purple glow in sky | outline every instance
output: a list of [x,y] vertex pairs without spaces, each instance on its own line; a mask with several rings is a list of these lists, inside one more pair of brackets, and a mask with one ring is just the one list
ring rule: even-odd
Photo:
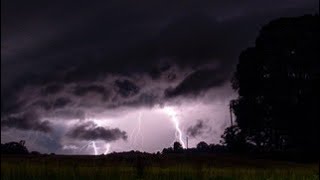
[[[228,103],[232,96],[221,101],[220,99],[212,103],[200,99],[192,102],[181,102],[177,105],[157,105],[153,107],[130,108],[125,110],[113,111],[111,114],[107,111],[96,113],[87,113],[84,119],[67,119],[43,117],[43,120],[48,120],[51,124],[53,128],[52,134],[48,134],[29,132],[13,129],[1,132],[2,136],[2,140],[13,140],[26,139],[31,150],[41,150],[44,152],[51,152],[50,148],[43,148],[38,144],[49,143],[54,140],[58,147],[56,153],[71,154],[96,154],[107,153],[117,151],[137,150],[151,152],[161,151],[165,147],[171,146],[174,141],[180,141],[185,148],[185,142],[187,135],[189,138],[189,147],[194,147],[200,141],[205,141],[209,143],[219,143],[220,137],[225,127],[229,125]],[[64,135],[79,124],[84,124],[87,122],[94,122],[98,127],[114,128],[118,128],[127,133],[128,139],[120,139],[115,141],[107,142],[102,139],[92,140],[76,140]],[[206,123],[204,129],[193,137],[188,134],[188,128],[196,124],[198,119]],[[53,137],[56,135],[60,135],[60,137]],[[14,137],[9,137],[13,135],[14,133]]]
[[318,12],[318,1],[314,0],[299,1],[295,0],[263,1],[246,0],[241,2],[211,1],[213,0],[177,2],[159,0],[138,2],[98,0],[73,2],[75,1],[22,1],[2,0],[1,5],[1,142],[26,140],[27,148],[45,153],[76,154],[99,154],[120,151],[138,150],[152,152],[160,151],[178,141],[185,147],[187,136],[189,140],[189,147],[193,147],[202,140],[208,143],[218,143],[225,128],[230,125],[229,102],[238,96],[232,89],[230,83],[240,52],[253,44],[261,25],[277,17],[302,15],[306,13]]

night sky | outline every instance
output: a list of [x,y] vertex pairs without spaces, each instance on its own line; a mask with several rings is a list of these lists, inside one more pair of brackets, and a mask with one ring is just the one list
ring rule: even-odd
[[214,0],[192,1],[141,0],[137,1],[124,0],[110,1],[105,0],[75,1],[33,1],[1,0],[1,142],[26,140],[27,148],[45,153],[72,154],[97,154],[120,151],[138,150],[152,152],[160,151],[165,147],[171,146],[174,141],[179,141],[184,145],[188,136],[190,148],[199,142],[218,143],[225,128],[230,126],[229,101],[237,97],[237,93],[232,90],[230,80],[236,66],[240,52],[248,47],[253,46],[261,26],[276,18],[317,13],[319,4],[318,0],[247,0],[230,2]]

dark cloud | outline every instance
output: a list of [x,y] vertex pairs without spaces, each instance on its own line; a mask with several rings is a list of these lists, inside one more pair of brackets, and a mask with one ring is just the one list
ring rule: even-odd
[[77,109],[72,109],[73,108],[69,109],[59,109],[47,114],[48,115],[49,115],[56,118],[63,119],[75,119],[84,120],[85,118],[85,112],[81,110]]
[[213,57],[218,57],[225,56],[224,52],[227,45],[225,42],[220,39],[221,28],[225,25],[218,22],[213,18],[206,14],[200,13],[193,13],[182,17],[171,23],[160,33],[154,44],[155,51],[159,56],[168,57],[175,57],[175,62],[181,66],[190,66],[194,67],[200,65],[202,65],[211,61],[214,61]]
[[142,106],[151,107],[157,104],[161,104],[163,103],[161,97],[158,96],[157,93],[142,93],[136,97],[135,98],[123,101],[117,101],[113,103],[112,103],[107,107],[111,108],[128,107],[140,107]]
[[85,96],[90,93],[95,93],[101,95],[103,101],[107,100],[109,96],[109,92],[107,90],[104,86],[96,85],[89,85],[85,86],[76,86],[73,91],[73,94],[77,96]]
[[189,75],[179,84],[174,88],[168,88],[165,93],[166,93],[166,96],[170,98],[173,97],[181,95],[197,95],[202,91],[204,91],[210,88],[220,86],[227,80],[227,76],[224,75],[223,72],[220,72],[216,69],[212,69],[204,68],[206,69],[201,69],[194,72]]
[[[29,103],[34,102],[36,106],[49,111],[56,111],[78,103],[87,108],[147,105],[161,103],[175,97],[194,97],[212,88],[221,86],[224,82],[228,81],[235,65],[240,51],[252,43],[261,25],[275,17],[299,15],[303,13],[318,12],[318,1],[313,0],[303,1],[292,1],[284,0],[276,2],[277,6],[269,2],[259,2],[248,0],[236,3],[212,1],[203,1],[199,2],[185,1],[181,7],[181,2],[161,1],[134,3],[130,1],[104,1],[96,0],[88,2],[55,1],[51,2],[38,1],[18,2],[2,0],[1,46],[1,116],[15,115],[29,110]],[[35,91],[23,94],[24,90],[32,86]],[[100,95],[102,102],[96,97],[91,94]],[[66,99],[53,99],[61,96]],[[74,94],[79,99],[73,100]],[[203,68],[207,66],[216,68]]]
[[48,121],[40,121],[40,120],[36,113],[30,112],[28,112],[18,116],[11,116],[1,119],[1,127],[4,131],[5,130],[8,128],[13,128],[23,130],[29,130],[38,131],[46,133],[51,132],[52,128],[51,130],[50,122]]
[[23,106],[25,105],[25,101],[24,100],[20,100],[20,101],[15,98],[11,96],[11,97],[4,98],[6,97],[1,97],[1,117],[6,115],[9,114],[13,114],[19,112],[23,110]]
[[137,86],[132,82],[128,80],[117,80],[114,82],[116,90],[121,96],[125,98],[135,95],[139,92],[140,88]]
[[52,105],[48,102],[44,100],[39,100],[35,102],[32,104],[32,106],[40,108],[48,111],[49,110],[52,108]]
[[71,100],[69,98],[63,97],[59,97],[61,98],[57,98],[53,103],[53,108],[57,109],[59,108],[63,108],[67,106],[67,105],[71,103]]
[[72,103],[72,100],[70,98],[66,97],[60,97],[53,100],[54,101],[43,99],[37,100],[31,104],[31,108],[33,108],[34,107],[43,109],[47,111],[51,110],[55,110],[67,107]]
[[41,92],[43,96],[44,95],[46,96],[49,95],[56,94],[61,91],[63,90],[63,85],[59,84],[52,84],[50,85],[49,85],[43,88]]
[[187,135],[191,137],[197,137],[203,135],[205,133],[209,133],[211,130],[210,126],[209,128],[205,121],[201,120],[197,120],[196,124],[192,126],[190,126],[187,130]]
[[127,133],[124,131],[119,130],[121,129],[115,128],[111,129],[102,127],[101,126],[97,126],[94,122],[91,121],[77,126],[67,133],[67,136],[74,139],[83,140],[102,140],[108,142],[119,140],[121,139],[126,140],[127,138]]
[[[226,25],[215,21],[213,17],[203,14],[197,14],[185,15],[171,19],[169,24],[165,24],[157,35],[137,44],[133,47],[122,50],[111,55],[103,49],[99,48],[102,44],[93,43],[94,47],[86,50],[77,50],[70,55],[69,52],[73,47],[68,47],[70,42],[61,38],[61,47],[67,46],[68,51],[61,49],[59,50],[62,57],[44,58],[49,66],[41,66],[41,71],[34,71],[23,74],[22,78],[15,79],[13,83],[14,89],[18,91],[27,85],[29,86],[33,85],[46,86],[43,93],[56,93],[61,89],[56,85],[48,85],[55,82],[68,84],[71,83],[87,83],[83,86],[91,86],[92,83],[111,74],[115,74],[124,76],[143,75],[150,73],[151,77],[155,79],[162,73],[174,65],[182,67],[193,68],[208,63],[216,63],[218,58],[216,57],[223,57],[224,59],[217,62],[226,66],[230,63],[230,59],[225,56],[233,53],[222,53],[235,43],[220,39],[223,33],[227,32],[219,26],[223,27]],[[137,89],[125,80],[118,80],[114,85],[120,88],[120,94],[125,97],[138,92]],[[108,44],[107,38],[101,38],[108,33],[93,34],[90,29],[82,29],[84,33],[93,35],[92,39],[98,38],[103,40],[103,43]],[[79,35],[74,38],[81,42],[84,47],[90,44],[88,41]],[[161,63],[162,59],[169,57],[171,58],[165,64],[155,68],[154,67]],[[174,74],[167,75],[169,80],[174,80],[179,73],[179,71]],[[12,88],[6,87],[3,92],[12,92]],[[50,47],[45,51],[49,51],[51,57],[54,53]],[[101,87],[99,90],[95,88],[94,92],[102,92]],[[41,56],[38,52],[34,52],[36,56]],[[38,68],[40,65],[36,65],[32,68]],[[69,59],[62,61],[59,59]]]
[[156,79],[160,78],[161,74],[165,72],[171,68],[171,64],[170,66],[169,62],[165,62],[167,63],[160,63],[156,65],[153,66],[149,72],[149,75],[153,78],[151,79]]

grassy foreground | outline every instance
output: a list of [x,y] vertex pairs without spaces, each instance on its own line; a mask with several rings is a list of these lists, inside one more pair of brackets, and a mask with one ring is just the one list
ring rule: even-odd
[[148,180],[199,180],[203,179],[222,180],[240,179],[251,180],[257,180],[262,179],[267,180],[276,179],[299,180],[319,180],[319,168],[318,164],[301,164],[261,160],[257,160],[234,157],[219,157],[209,156],[184,157],[174,156],[166,156],[142,157],[138,156],[126,157],[89,156],[1,156],[1,180],[22,179],[42,179],[47,180],[54,179],[65,180],[95,179],[128,180],[141,179]]

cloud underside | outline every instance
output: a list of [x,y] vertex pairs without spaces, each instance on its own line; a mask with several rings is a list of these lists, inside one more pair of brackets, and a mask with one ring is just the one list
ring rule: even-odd
[[207,122],[203,120],[198,120],[197,119],[196,124],[195,124],[191,126],[187,129],[187,134],[188,136],[193,138],[200,137],[205,134],[209,134],[211,130],[210,126],[208,126]]
[[93,54],[70,62],[62,62],[62,68],[38,72],[28,73],[17,79],[9,86],[4,88],[2,92],[1,105],[2,118],[6,118],[31,111],[39,116],[50,116],[57,115],[61,117],[65,113],[67,118],[73,114],[77,118],[83,118],[84,111],[88,109],[96,109],[126,107],[151,106],[164,103],[173,99],[186,97],[191,98],[196,97],[209,89],[220,86],[227,82],[230,75],[230,58],[219,50],[223,44],[217,45],[219,38],[215,34],[216,22],[204,15],[194,17],[190,16],[183,17],[175,22],[170,24],[160,33],[158,37],[129,51],[125,55],[111,56],[102,56],[98,58]]
[[106,127],[97,126],[94,122],[90,121],[79,125],[72,129],[67,133],[67,136],[73,139],[80,140],[84,140],[88,141],[93,140],[101,140],[106,142],[110,142],[122,139],[123,140],[127,140],[127,133],[117,128],[104,128]]
[[[138,5],[125,2],[93,1],[89,4],[79,2],[75,8],[74,3],[62,2],[51,3],[47,2],[23,2],[18,6],[10,1],[6,1],[3,13],[4,21],[1,31],[1,58],[1,123],[6,129],[13,128],[24,130],[40,131],[45,133],[50,132],[51,127],[46,118],[53,117],[61,119],[84,119],[87,111],[101,112],[105,109],[114,109],[126,107],[136,108],[142,106],[152,106],[180,100],[200,97],[212,89],[222,87],[229,81],[239,53],[242,49],[246,48],[249,42],[253,41],[261,23],[267,19],[276,15],[296,14],[302,6],[309,11],[314,9],[312,5],[319,3],[312,1],[298,1],[289,5],[287,1],[279,2],[278,7],[265,3],[261,4],[254,1],[246,1],[240,4],[220,3],[214,1],[198,3],[196,10],[190,10],[194,7],[193,3],[186,3],[185,7],[171,2],[169,8],[164,1],[157,1],[150,4],[146,1]],[[50,7],[49,11],[44,11],[45,7]],[[106,132],[98,128],[97,131]],[[263,13],[258,12],[263,9]]]
[[52,130],[51,126],[49,121],[41,121],[37,115],[35,113],[31,112],[28,112],[21,115],[15,116],[10,116],[5,118],[1,120],[1,130],[6,130],[9,128],[13,128],[21,130],[28,130],[39,131],[45,133],[51,132]]

